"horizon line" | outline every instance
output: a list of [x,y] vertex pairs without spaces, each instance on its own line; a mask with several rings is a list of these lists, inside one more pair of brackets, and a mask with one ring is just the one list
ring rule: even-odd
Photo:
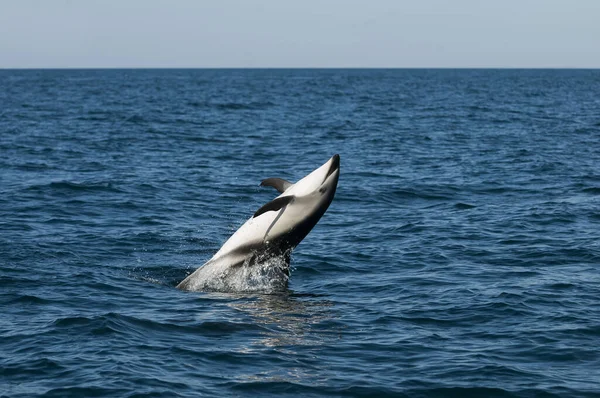
[[301,66],[216,66],[212,67],[206,66],[177,67],[143,66],[95,66],[37,67],[0,67],[0,70],[132,70],[136,69],[149,70],[307,70],[343,70],[347,69],[360,70],[447,70],[496,70],[500,69],[511,70],[599,70],[600,66],[593,67],[571,66],[376,66],[372,67],[368,66],[309,66],[305,67]]

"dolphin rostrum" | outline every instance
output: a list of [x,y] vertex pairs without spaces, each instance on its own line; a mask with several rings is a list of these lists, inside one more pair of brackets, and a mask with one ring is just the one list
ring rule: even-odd
[[324,164],[294,184],[279,178],[269,178],[261,182],[261,186],[271,186],[282,194],[259,208],[223,245],[217,253],[202,266],[183,280],[176,288],[186,290],[201,290],[234,291],[271,289],[286,286],[289,275],[289,264],[291,251],[304,239],[324,214],[332,201],[336,190],[340,171],[340,157],[336,154]]

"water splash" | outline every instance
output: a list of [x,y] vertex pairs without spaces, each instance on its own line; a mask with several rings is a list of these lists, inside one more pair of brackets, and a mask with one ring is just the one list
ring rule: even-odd
[[279,292],[287,288],[289,277],[289,254],[275,255],[268,253],[253,253],[240,265],[231,265],[227,259],[216,259],[208,262],[199,269],[194,277],[190,279],[186,285],[186,290],[203,291],[234,292],[251,292],[272,293]]

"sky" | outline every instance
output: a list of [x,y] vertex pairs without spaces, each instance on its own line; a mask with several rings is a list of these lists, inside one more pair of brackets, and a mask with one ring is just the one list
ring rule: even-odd
[[600,68],[600,0],[259,0],[0,0],[0,68],[61,68],[152,67],[162,68],[275,67],[383,67],[402,68],[425,67],[557,67]]

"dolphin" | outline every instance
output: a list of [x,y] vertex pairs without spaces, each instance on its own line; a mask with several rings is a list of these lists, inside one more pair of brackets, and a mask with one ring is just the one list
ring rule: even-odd
[[261,207],[229,238],[212,258],[176,286],[180,289],[194,291],[204,290],[219,291],[241,291],[271,289],[276,289],[285,287],[289,278],[289,265],[291,252],[308,234],[327,210],[335,195],[340,171],[340,157],[337,153],[324,164],[295,183],[278,178],[268,178],[259,185],[272,187],[282,194]]

